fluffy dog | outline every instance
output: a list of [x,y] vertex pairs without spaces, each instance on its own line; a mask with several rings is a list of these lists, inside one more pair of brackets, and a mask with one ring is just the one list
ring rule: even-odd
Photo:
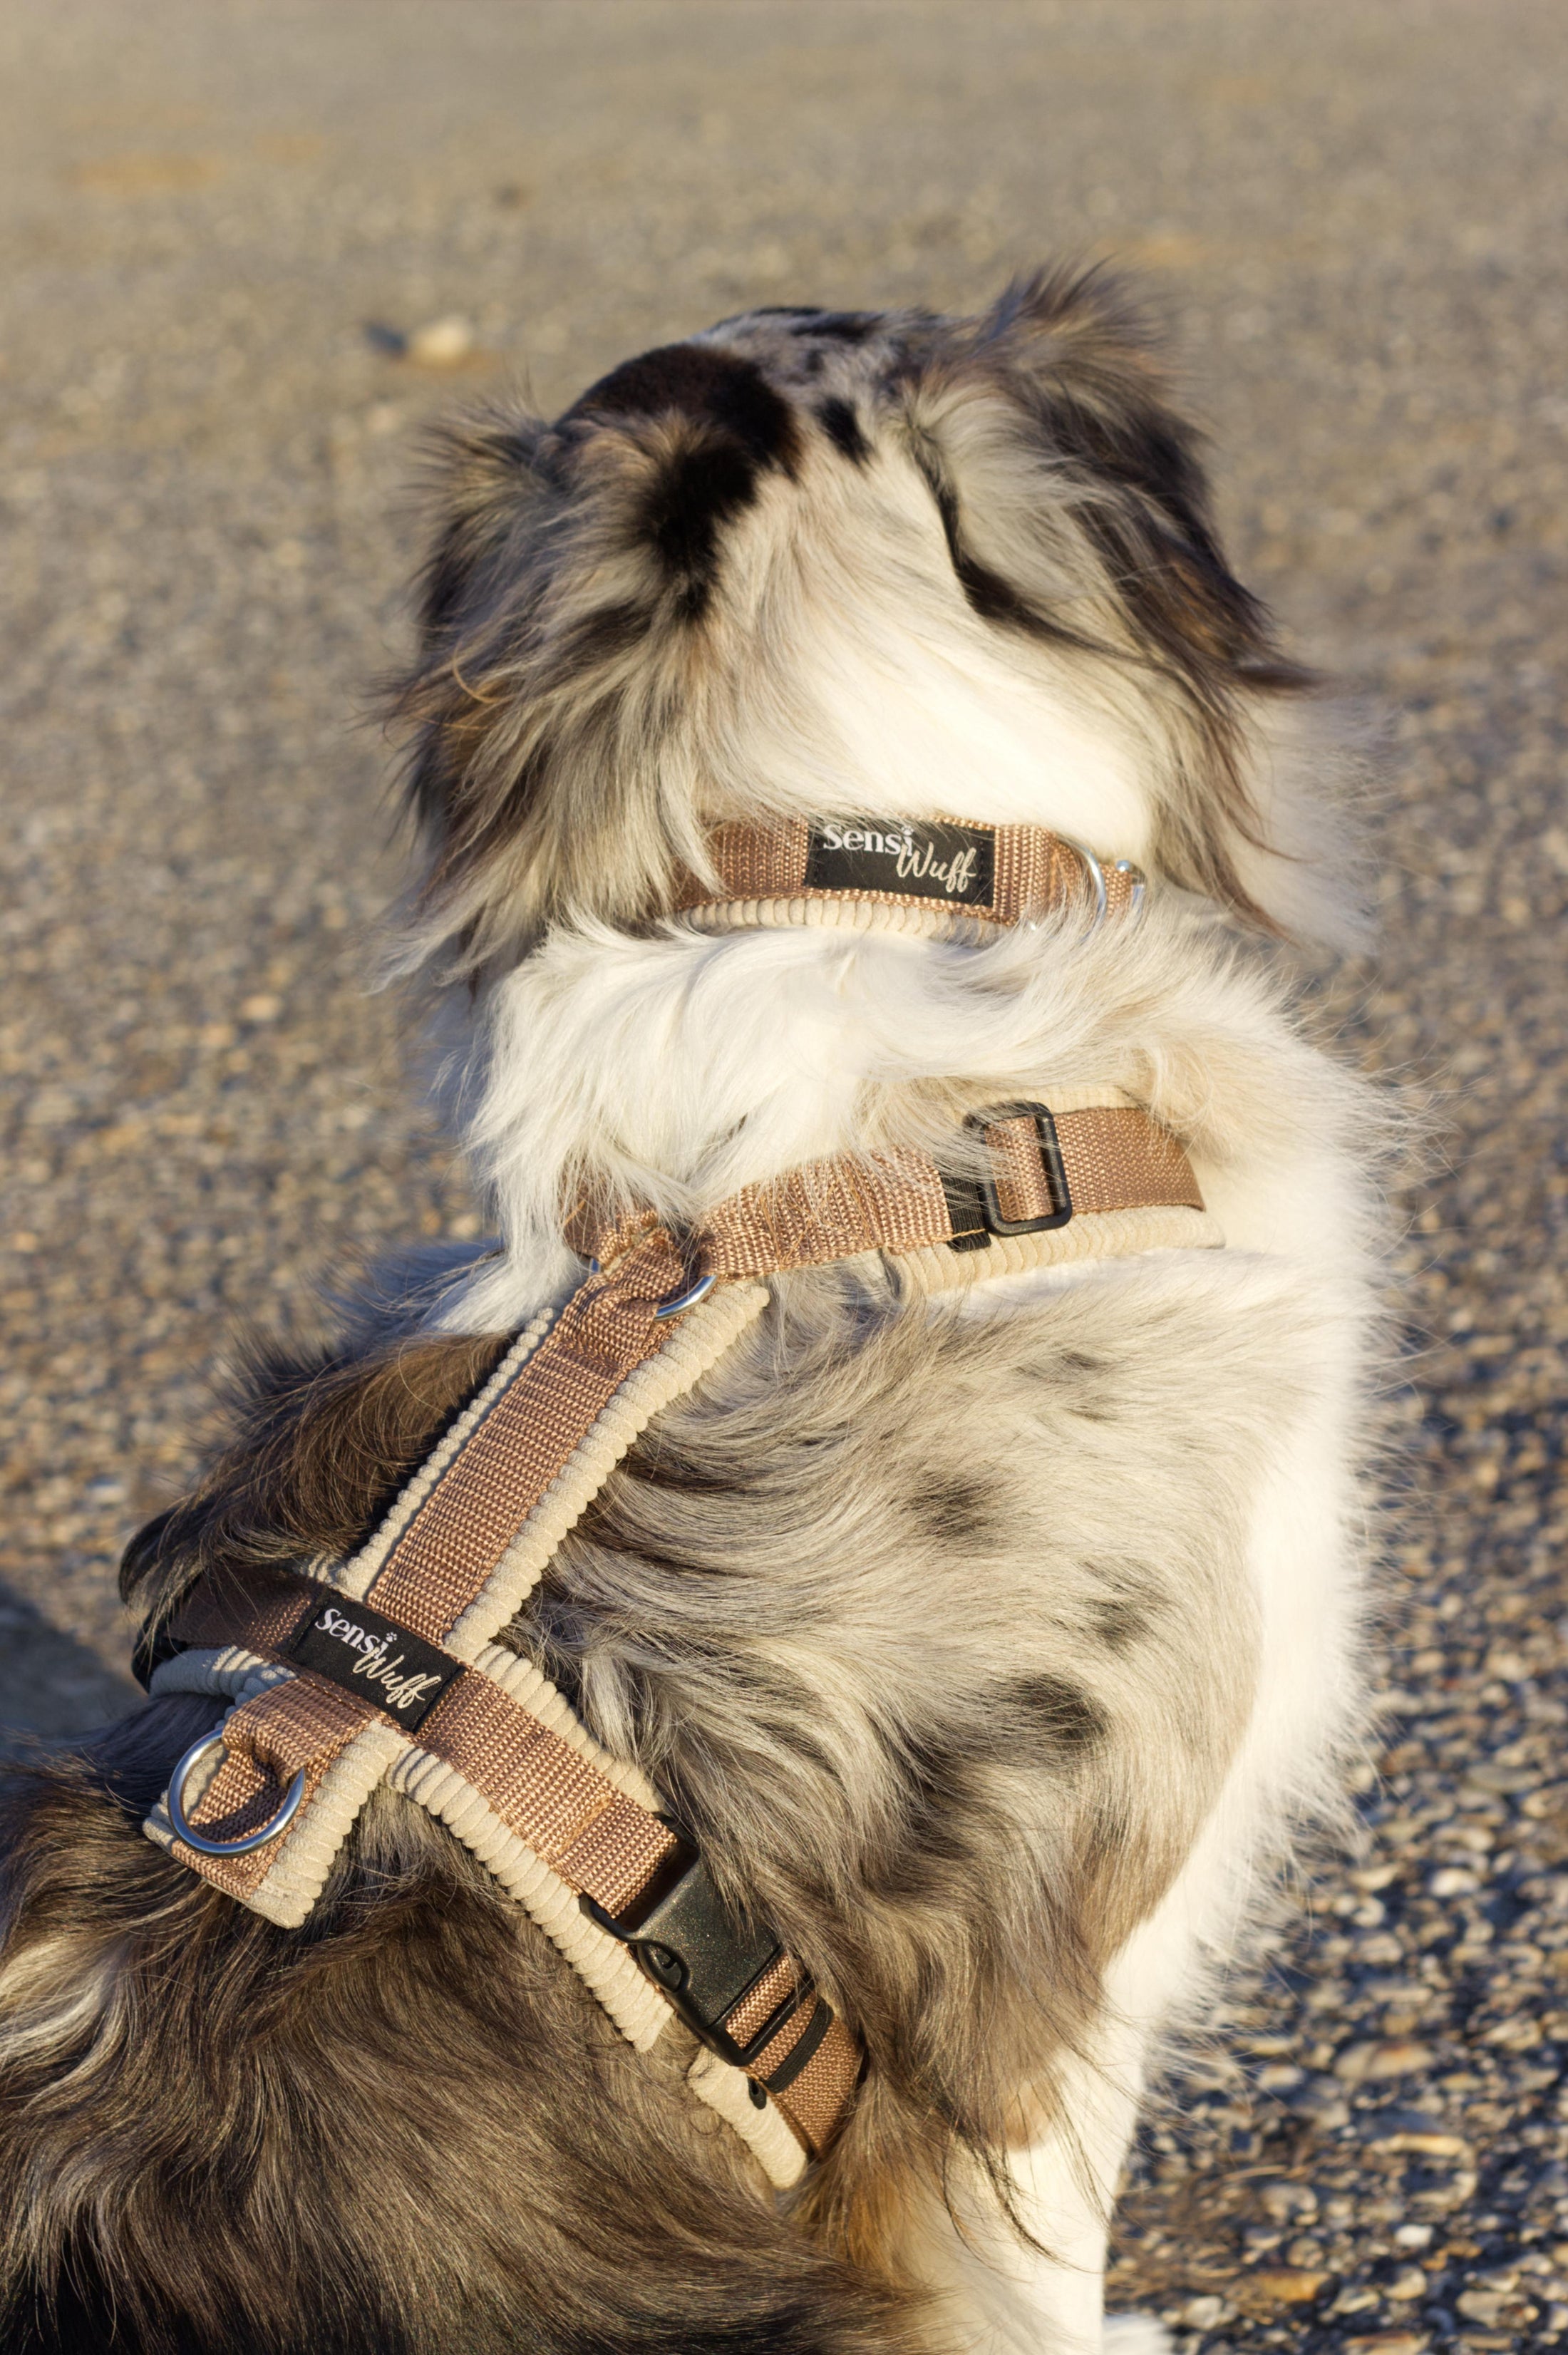
[[[1301,1035],[1263,943],[1344,931],[1313,699],[1218,548],[1198,461],[1149,336],[1103,278],[1056,273],[1013,288],[982,318],[769,308],[624,364],[549,425],[506,410],[451,432],[417,660],[400,687],[425,862],[401,918],[401,964],[433,985],[453,1107],[495,1210],[497,1244],[381,1276],[329,1348],[257,1361],[204,1484],[132,1544],[125,1590],[159,1619],[199,1577],[333,1560],[357,1546],[519,1327],[581,1279],[562,1220],[586,1188],[689,1229],[734,1191],[825,1156],[942,1147],[980,1109],[1118,1089],[1183,1140],[1225,1248],[1148,1250],[912,1298],[874,1258],[779,1277],[763,1317],[613,1471],[507,1635],[691,1829],[720,1885],[769,1920],[861,2040],[867,2075],[837,2142],[786,2197],[685,2083],[680,2037],[634,2053],[541,1933],[430,1817],[386,1789],[363,1817],[307,1929],[280,1930],[188,1874],[138,1824],[218,1700],[161,1697],[78,1759],[17,1773],[6,1803],[0,2028],[0,2335],[14,2355],[495,2355],[1156,2348],[1157,2325],[1101,2319],[1105,2222],[1153,2051],[1234,1943],[1263,1868],[1331,1793],[1357,1723],[1356,1622],[1377,1228],[1363,1090]],[[1136,921],[1091,924],[1085,902],[981,940],[850,900],[828,921],[765,906],[681,916],[683,878],[710,877],[716,825],[822,815],[1043,826],[1148,873]]]

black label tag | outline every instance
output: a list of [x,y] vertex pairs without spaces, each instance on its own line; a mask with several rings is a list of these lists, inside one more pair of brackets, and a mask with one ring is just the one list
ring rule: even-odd
[[944,900],[955,905],[987,907],[992,903],[995,877],[995,837],[990,830],[935,823],[861,819],[826,819],[813,823],[805,871],[805,887],[848,891],[872,890]]
[[370,1702],[408,1731],[421,1724],[443,1692],[463,1673],[464,1664],[397,1625],[364,1603],[325,1593],[289,1644],[283,1657]]

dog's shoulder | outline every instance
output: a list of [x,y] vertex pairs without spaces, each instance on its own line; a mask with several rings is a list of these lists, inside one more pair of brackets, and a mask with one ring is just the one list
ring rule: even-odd
[[510,1336],[408,1333],[377,1323],[312,1348],[253,1343],[245,1349],[222,1409],[219,1440],[204,1474],[190,1493],[147,1523],[129,1542],[121,1566],[122,1594],[161,1616],[203,1574],[217,1568],[236,1571],[297,1562],[351,1550],[365,1536],[506,1349]]

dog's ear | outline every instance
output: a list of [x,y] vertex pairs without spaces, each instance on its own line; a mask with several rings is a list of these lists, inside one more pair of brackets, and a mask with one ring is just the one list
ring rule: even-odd
[[450,630],[470,600],[485,568],[496,563],[542,487],[535,464],[548,428],[524,411],[478,410],[438,429],[426,442],[428,485],[438,517],[436,535],[416,585],[418,619],[426,635]]
[[485,738],[490,695],[475,681],[490,618],[506,601],[507,557],[548,493],[537,464],[546,427],[525,412],[496,408],[464,413],[436,428],[425,440],[422,489],[435,523],[429,551],[415,583],[413,600],[421,643],[413,666],[387,687],[393,711],[413,731],[406,779],[408,801],[437,874],[475,823],[464,782]]
[[1230,570],[1216,536],[1196,433],[1176,409],[1157,336],[1116,281],[1098,271],[1043,272],[1010,286],[988,314],[917,357],[906,396],[911,453],[933,492],[963,593],[982,618],[1062,655],[1097,655],[1101,691],[1154,737],[1158,782],[1157,864],[1173,879],[1272,929],[1279,928],[1255,897],[1261,853],[1281,847],[1258,796],[1263,709],[1312,682],[1280,654],[1264,611]]
[[623,917],[649,898],[622,773],[638,728],[626,692],[648,629],[635,554],[615,544],[616,485],[597,499],[585,496],[580,458],[571,436],[521,411],[500,408],[458,416],[430,441],[427,482],[436,527],[415,591],[421,640],[413,665],[388,686],[392,712],[411,735],[405,790],[427,854],[423,877],[405,909],[404,964],[470,981],[536,934],[562,904],[593,909],[603,900]]
[[790,456],[787,411],[752,368],[677,346],[613,372],[550,426],[501,410],[457,420],[434,443],[436,531],[419,589],[421,644],[414,666],[392,688],[393,709],[412,732],[408,792],[430,858],[410,913],[407,961],[472,977],[508,963],[558,917],[630,922],[657,911],[678,864],[702,859],[679,730],[700,699],[688,692],[694,633],[712,597],[721,528],[752,502],[759,479]]

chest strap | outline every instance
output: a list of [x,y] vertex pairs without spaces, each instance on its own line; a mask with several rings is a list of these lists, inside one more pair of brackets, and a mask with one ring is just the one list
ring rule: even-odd
[[777,2182],[824,2148],[848,2109],[860,2065],[856,2040],[769,1931],[730,1904],[639,1773],[603,1751],[540,1673],[495,1640],[521,1608],[567,1531],[654,1415],[699,1382],[767,1305],[764,1277],[883,1250],[909,1265],[935,1250],[984,1274],[987,1251],[1016,1268],[1017,1238],[1038,1238],[1053,1260],[1216,1240],[1182,1148],[1143,1111],[1123,1101],[1052,1114],[1044,1104],[1002,1106],[974,1123],[956,1178],[917,1151],[822,1161],[732,1196],[682,1244],[646,1214],[613,1224],[580,1211],[573,1237],[593,1252],[590,1274],[567,1301],[522,1334],[357,1555],[265,1588],[210,1576],[178,1607],[152,1689],[222,1690],[236,1700],[220,1731],[187,1753],[147,1834],[223,1891],[285,1927],[305,1921],[365,1801],[383,1779],[447,1823],[554,1938],[632,2042],[646,2049],[677,2012],[704,2048],[692,2083],[753,2145]]

